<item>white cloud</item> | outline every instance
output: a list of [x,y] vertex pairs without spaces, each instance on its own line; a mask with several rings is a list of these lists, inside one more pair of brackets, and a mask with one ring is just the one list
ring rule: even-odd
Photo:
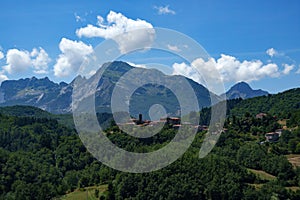
[[105,21],[104,18],[101,16],[97,16],[97,25],[104,28],[107,27],[104,25]]
[[33,59],[32,60],[32,64],[34,68],[34,73],[39,74],[47,74],[48,72],[48,64],[49,64],[51,60],[48,55],[46,51],[42,48],[41,47],[38,49],[34,48],[31,53],[31,57],[35,58]]
[[60,51],[62,52],[59,56],[55,65],[54,66],[54,75],[58,77],[66,77],[77,71],[82,63],[87,59],[87,56],[93,53],[93,49],[91,45],[87,45],[81,41],[74,41],[64,38],[63,37],[59,45]]
[[271,57],[272,57],[278,54],[278,52],[273,48],[271,48],[267,50],[266,53]]
[[195,69],[190,66],[187,64],[183,62],[181,63],[174,63],[172,67],[173,67],[173,75],[182,75],[187,77],[195,81],[200,83],[202,82],[201,78]]
[[4,70],[9,73],[9,74],[22,72],[26,70],[30,67],[32,63],[31,62],[30,54],[28,51],[24,51],[16,49],[9,49],[6,56],[6,61],[7,65],[2,67]]
[[4,58],[4,55],[2,51],[0,51],[0,60]]
[[[240,61],[232,56],[221,54],[220,58],[216,60],[214,58],[210,58],[208,61],[204,61],[201,57],[195,60],[191,63],[191,66],[184,63],[179,64],[174,62],[173,67],[173,74],[182,75],[190,78],[195,81],[201,83],[205,85],[204,79],[208,83],[221,82],[219,81],[228,82],[234,81],[235,82],[243,81],[250,82],[255,80],[259,80],[265,77],[276,77],[280,76],[280,72],[278,66],[273,63],[264,64],[261,60],[246,61],[248,60]],[[286,68],[286,71],[290,70],[290,68]]]
[[107,24],[102,16],[97,16],[98,21],[96,26],[89,24],[85,27],[76,30],[77,37],[87,37],[89,38],[98,37],[106,39],[112,39],[118,43],[121,53],[125,53],[136,49],[137,48],[141,49],[142,48],[149,48],[153,41],[155,32],[152,25],[145,20],[137,19],[136,20],[130,19],[123,15],[124,14],[113,12],[115,11],[110,11],[106,18]]
[[5,74],[5,71],[1,70],[3,71],[0,71],[0,83],[1,83],[6,80],[8,80],[8,78]]
[[170,14],[174,15],[177,13],[175,11],[170,9],[168,4],[167,6],[164,7],[162,6],[157,7],[156,5],[154,8],[157,9],[159,15],[160,14],[161,15],[166,14]]
[[284,68],[285,69],[281,72],[285,75],[287,75],[291,72],[290,71],[294,69],[294,65],[283,64]]
[[33,67],[33,72],[37,74],[43,74],[47,73],[48,67],[48,65],[51,60],[48,55],[44,49],[40,47],[39,49],[34,48],[31,53],[25,50],[12,49],[8,50],[6,57],[6,64],[8,65],[3,66],[3,68],[6,72],[10,74],[23,72]]
[[180,52],[181,50],[178,46],[174,45],[172,45],[168,44],[167,47],[169,50],[177,52]]

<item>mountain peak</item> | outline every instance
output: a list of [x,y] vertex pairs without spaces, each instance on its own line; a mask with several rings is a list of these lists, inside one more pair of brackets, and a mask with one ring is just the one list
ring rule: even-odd
[[231,87],[230,89],[239,90],[253,90],[248,83],[241,81],[243,82],[239,82]]
[[222,95],[226,95],[227,99],[231,99],[240,98],[244,99],[251,98],[259,96],[264,96],[270,94],[266,91],[264,91],[260,89],[256,90],[253,90],[249,84],[245,82],[239,82],[233,86],[224,94]]
[[132,66],[125,62],[121,61],[114,61],[112,62],[104,63],[103,66],[107,67],[108,70],[120,72],[126,72],[130,70],[131,68],[132,70]]

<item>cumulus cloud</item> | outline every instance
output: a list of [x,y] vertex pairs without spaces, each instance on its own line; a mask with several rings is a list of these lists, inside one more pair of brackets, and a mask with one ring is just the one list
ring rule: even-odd
[[51,61],[48,54],[47,53],[44,49],[40,47],[39,49],[34,48],[31,53],[31,57],[33,57],[32,62],[33,67],[34,69],[34,73],[39,74],[47,74],[48,72],[48,65]]
[[266,53],[271,57],[272,57],[278,54],[278,52],[273,48],[271,48],[267,50]]
[[62,53],[59,56],[54,67],[54,75],[58,77],[66,77],[77,71],[82,63],[87,59],[87,56],[93,53],[93,49],[91,45],[86,44],[81,41],[74,41],[64,38],[62,38],[59,45],[59,48]]
[[103,17],[101,16],[97,16],[97,25],[103,28],[107,27],[104,25],[105,21]]
[[170,9],[169,6],[169,5],[165,6],[161,6],[157,7],[157,6],[154,7],[158,12],[159,15],[170,14],[174,15],[177,13],[175,11]]
[[155,32],[152,25],[145,20],[137,19],[136,20],[130,19],[123,15],[124,14],[113,12],[115,11],[110,11],[106,18],[106,23],[102,16],[97,17],[98,21],[96,26],[89,24],[85,27],[76,30],[77,37],[85,37],[89,38],[98,37],[106,39],[112,39],[118,43],[121,53],[125,53],[136,49],[137,48],[141,49],[142,47],[148,48],[150,47],[154,39]]
[[284,64],[283,63],[284,70],[281,72],[285,75],[288,75],[290,72],[291,71],[294,69],[294,65]]
[[0,60],[4,58],[4,55],[2,51],[0,51]]
[[3,66],[3,68],[6,72],[10,74],[20,72],[22,72],[26,70],[30,67],[31,67],[32,62],[31,64],[30,52],[21,50],[15,49],[9,49],[6,56],[6,61],[7,65],[5,66]]
[[6,64],[8,65],[3,66],[3,68],[6,72],[10,74],[23,72],[27,70],[32,67],[34,70],[33,72],[37,74],[43,74],[47,73],[48,67],[48,65],[51,60],[48,55],[44,49],[40,47],[39,49],[34,48],[31,53],[25,50],[12,49],[8,50],[7,54],[6,55]]
[[202,83],[203,82],[201,78],[195,69],[193,68],[189,65],[183,62],[181,63],[174,63],[172,67],[173,67],[173,75],[182,75],[191,79],[195,81],[196,82]]
[[[225,82],[229,82],[233,81],[236,82],[243,81],[250,82],[255,80],[259,80],[265,77],[276,77],[280,76],[280,72],[278,66],[273,63],[264,64],[261,60],[246,61],[248,60],[240,61],[232,56],[221,54],[220,58],[216,60],[213,57],[206,61],[201,58],[195,59],[191,64],[191,66],[184,63],[179,64],[174,62],[173,67],[173,74],[182,75],[188,77],[197,82],[201,83],[205,85],[204,80],[209,83],[218,82],[222,81]],[[286,66],[286,72],[291,70]]]

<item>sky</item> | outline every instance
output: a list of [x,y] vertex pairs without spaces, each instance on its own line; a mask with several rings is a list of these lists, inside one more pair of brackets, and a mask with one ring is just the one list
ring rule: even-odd
[[[145,1],[137,0],[112,0],[108,1],[100,0],[63,0],[41,1],[2,0],[0,8],[0,81],[31,77],[33,76],[41,78],[46,76],[56,82],[64,81],[68,82],[72,81],[81,65],[95,52],[95,48],[105,40],[110,39],[114,40],[117,44],[121,53],[125,55],[122,59],[138,67],[149,67],[154,63],[167,67],[167,73],[184,75],[202,84],[199,74],[192,70],[195,66],[207,79],[222,81],[227,89],[235,83],[242,81],[248,82],[255,89],[262,89],[275,93],[300,86],[300,1],[296,0],[285,1],[281,0],[268,1],[264,0],[241,1],[235,0],[220,1],[216,0],[193,0],[177,1],[165,0],[159,1],[149,0]],[[167,28],[184,34],[200,44],[211,57],[206,60],[197,57],[190,63],[172,56],[166,52],[159,52],[152,50],[144,50],[140,53],[128,55],[128,49],[140,42],[151,39],[153,32],[135,35],[136,41],[129,41],[128,35],[117,41],[115,36],[140,28],[152,29],[156,27]],[[173,53],[185,51],[184,47],[173,44],[166,44],[167,48]],[[219,78],[211,75],[211,68],[217,69],[219,73]]]

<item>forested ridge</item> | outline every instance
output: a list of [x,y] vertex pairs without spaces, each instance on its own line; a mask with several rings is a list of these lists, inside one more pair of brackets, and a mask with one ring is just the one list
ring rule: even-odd
[[291,89],[280,93],[271,95],[258,97],[244,100],[234,106],[235,107],[231,110],[231,114],[239,116],[241,116],[246,112],[247,112],[254,115],[262,112],[272,114],[282,118],[286,118],[296,110],[300,110],[300,88],[294,88],[296,89]]
[[[75,130],[64,125],[61,120],[52,116],[39,116],[29,115],[22,116],[19,112],[17,117],[11,113],[0,112],[0,199],[47,199],[60,198],[74,190],[90,186],[108,185],[107,191],[95,194],[98,199],[300,199],[300,168],[288,161],[287,156],[300,154],[300,129],[298,128],[300,119],[299,102],[299,88],[275,95],[244,100],[239,99],[227,101],[229,115],[225,122],[226,131],[222,135],[211,153],[203,159],[199,159],[199,151],[206,131],[199,132],[188,151],[179,159],[167,167],[154,172],[143,174],[132,174],[113,170],[94,159],[82,144]],[[142,152],[153,151],[167,144],[177,132],[171,126],[167,126],[157,135],[148,139],[137,139],[125,134],[112,122],[110,126],[106,131],[109,139],[119,146],[130,151]],[[278,142],[265,142],[265,133],[275,131],[284,127]],[[203,123],[209,118],[209,109],[203,109],[201,119]],[[255,116],[262,111],[266,116],[259,118]],[[17,110],[22,113],[22,106]],[[30,113],[26,107],[25,111]]]

